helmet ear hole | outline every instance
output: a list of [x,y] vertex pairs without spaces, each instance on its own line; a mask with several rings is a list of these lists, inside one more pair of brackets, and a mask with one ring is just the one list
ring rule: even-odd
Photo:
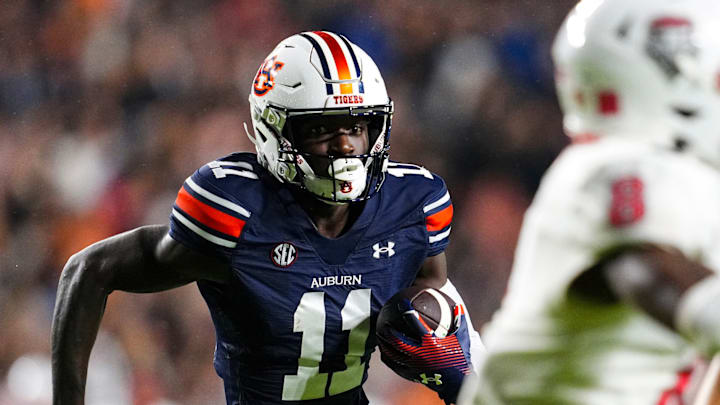
[[685,119],[691,119],[696,118],[699,114],[697,110],[689,108],[677,107],[673,107],[673,109],[674,113]]
[[677,151],[683,151],[687,148],[688,144],[687,140],[679,136],[674,139],[673,144],[673,149]]

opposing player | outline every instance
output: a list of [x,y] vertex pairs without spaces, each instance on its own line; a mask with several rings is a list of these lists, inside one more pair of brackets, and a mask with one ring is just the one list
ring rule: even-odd
[[549,169],[526,216],[506,297],[482,336],[489,350],[478,380],[464,387],[459,403],[524,405],[691,404],[699,374],[693,372],[698,359],[707,359],[720,349],[720,279],[716,273],[720,266],[720,36],[718,1],[713,0],[584,0],[568,16],[556,38],[553,51],[565,127],[574,141]]
[[444,249],[448,245],[453,208],[443,179],[419,166],[388,161],[389,139],[393,106],[375,62],[361,49],[336,33],[319,31],[296,34],[281,42],[261,65],[250,90],[252,136],[258,154],[235,153],[202,166],[181,187],[171,213],[169,225],[145,226],[97,243],[71,257],[62,274],[53,323],[53,379],[55,404],[82,404],[88,358],[102,315],[106,298],[111,291],[154,292],[196,281],[210,310],[217,333],[215,368],[224,381],[227,404],[367,404],[361,385],[366,379],[369,357],[375,346],[375,320],[382,304],[400,289],[414,284],[439,288],[458,302],[463,302],[447,279]]

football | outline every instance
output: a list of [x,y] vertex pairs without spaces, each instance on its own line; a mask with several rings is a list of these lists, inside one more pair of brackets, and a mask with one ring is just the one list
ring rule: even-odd
[[[453,331],[455,302],[448,296],[437,289],[413,286],[402,290],[389,299],[381,310],[377,322],[377,329],[380,333],[389,327],[405,334],[410,337],[419,338],[421,334],[427,331],[417,331],[417,324],[408,320],[407,315],[415,316],[426,329],[437,337],[443,338]],[[408,302],[412,309],[407,309]]]

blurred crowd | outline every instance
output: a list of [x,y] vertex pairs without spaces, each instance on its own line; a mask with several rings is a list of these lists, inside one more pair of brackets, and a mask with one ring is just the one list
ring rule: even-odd
[[[249,119],[247,97],[256,69],[278,41],[302,30],[325,29],[341,32],[369,52],[380,67],[396,107],[391,138],[391,159],[420,164],[445,177],[454,201],[455,216],[448,258],[450,276],[467,302],[476,327],[488,320],[502,298],[522,217],[543,172],[566,143],[554,91],[549,49],[556,30],[575,1],[485,0],[459,1],[405,0],[325,1],[255,0],[1,0],[0,5],[0,367],[0,405],[49,404],[50,392],[50,327],[58,277],[68,256],[93,242],[143,224],[166,223],[176,192],[186,177],[202,164],[233,151],[253,151],[242,126]],[[112,293],[91,362],[87,404],[223,404],[222,384],[212,369],[214,333],[207,310],[194,285],[158,294]],[[367,390],[376,405],[438,403],[424,387],[391,379],[390,372],[374,358]]]

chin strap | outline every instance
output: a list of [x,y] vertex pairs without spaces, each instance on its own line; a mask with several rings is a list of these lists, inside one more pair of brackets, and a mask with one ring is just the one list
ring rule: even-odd
[[253,137],[250,133],[246,122],[243,122],[243,126],[246,134],[249,139],[257,149],[257,145],[258,146],[254,136]]

